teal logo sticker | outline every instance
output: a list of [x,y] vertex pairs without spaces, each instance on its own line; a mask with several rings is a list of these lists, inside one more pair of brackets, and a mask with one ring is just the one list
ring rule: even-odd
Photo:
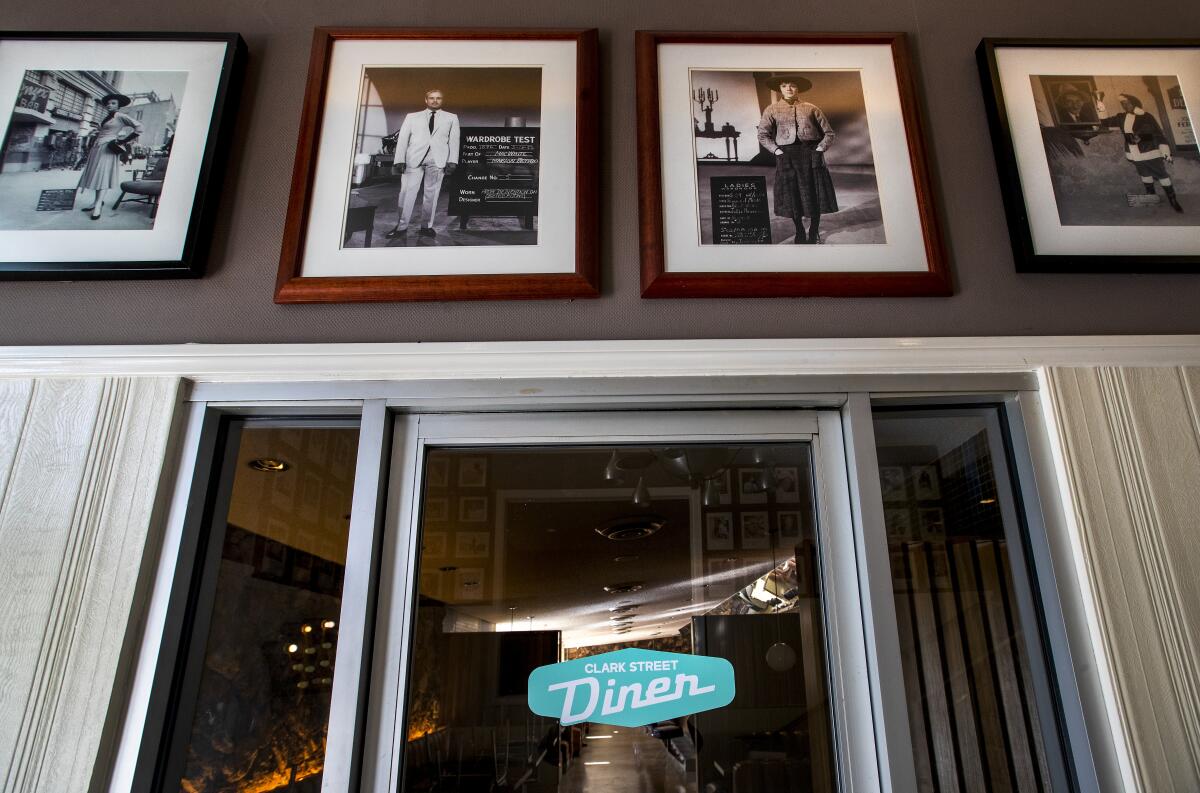
[[630,727],[637,727],[725,706],[733,700],[735,693],[734,669],[728,660],[721,658],[636,649],[625,649],[576,660],[537,667],[530,675],[528,683],[528,704],[533,713],[558,719],[563,726],[587,721]]

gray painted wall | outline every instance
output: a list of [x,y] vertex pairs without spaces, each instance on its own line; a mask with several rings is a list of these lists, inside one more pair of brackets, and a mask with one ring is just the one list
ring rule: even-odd
[[[525,340],[702,337],[830,337],[1200,332],[1200,275],[1019,275],[1014,273],[973,53],[981,36],[1146,37],[1200,35],[1200,3],[1145,0],[1134,7],[1118,0],[1012,0],[1004,3],[952,0],[860,0],[851,3],[774,0],[690,3],[636,0],[411,0],[404,2],[309,0],[105,0],[45,0],[7,5],[4,26],[11,29],[208,30],[241,32],[251,55],[207,276],[198,282],[0,283],[0,344]],[[603,295],[591,301],[276,306],[272,297],[312,29],[317,25],[597,27],[601,30],[603,95],[602,236]],[[897,30],[909,33],[934,156],[935,175],[956,285],[955,297],[910,299],[640,300],[637,231],[633,39],[634,29],[741,30],[774,28],[812,31]]]

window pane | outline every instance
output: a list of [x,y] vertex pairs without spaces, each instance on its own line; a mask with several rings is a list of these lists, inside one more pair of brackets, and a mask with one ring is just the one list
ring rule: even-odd
[[227,518],[214,527],[212,537],[222,539],[211,618],[179,788],[192,793],[207,791],[319,791],[339,621],[358,432],[352,428],[246,428],[241,431],[235,471],[223,474],[234,477]]
[[1026,646],[1029,625],[1023,625],[1018,601],[1029,594],[1015,589],[1013,563],[1022,563],[1021,550],[1009,540],[1019,537],[1015,506],[1007,488],[1006,464],[996,411],[989,409],[875,412],[874,421],[911,732],[920,791],[1046,791],[1051,789],[1042,720],[1052,723],[1055,714],[1039,711],[1030,663],[1042,663],[1039,649]]
[[[428,453],[421,508],[421,548],[408,694],[402,785],[404,791],[679,791],[713,793],[774,790],[832,791],[836,786],[810,446],[799,443],[758,447],[701,446],[441,449]],[[535,715],[527,705],[527,677],[535,667],[626,648],[638,648],[723,657],[735,667],[736,697],[725,707],[636,729],[592,722],[563,727],[553,719]]]

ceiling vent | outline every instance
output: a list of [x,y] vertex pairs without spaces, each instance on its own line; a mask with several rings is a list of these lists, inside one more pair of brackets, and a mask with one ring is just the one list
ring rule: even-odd
[[607,585],[603,587],[604,591],[610,594],[621,594],[639,591],[643,588],[643,582],[626,582],[624,583]]

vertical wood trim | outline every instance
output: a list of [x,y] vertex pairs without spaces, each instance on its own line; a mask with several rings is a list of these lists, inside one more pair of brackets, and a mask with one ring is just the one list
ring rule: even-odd
[[1100,660],[1109,693],[1113,727],[1128,748],[1131,783],[1141,791],[1200,790],[1200,664],[1192,627],[1200,617],[1200,597],[1196,596],[1192,561],[1196,560],[1194,533],[1200,477],[1200,426],[1187,383],[1192,374],[1175,368],[1048,368],[1046,377],[1078,530],[1079,565],[1095,606]]
[[[1188,609],[1181,595],[1182,582],[1170,560],[1171,534],[1181,531],[1194,532],[1195,525],[1173,525],[1164,519],[1156,492],[1170,499],[1172,483],[1161,479],[1150,468],[1150,458],[1169,459],[1190,470],[1192,483],[1200,483],[1200,465],[1188,465],[1169,449],[1161,447],[1134,414],[1134,404],[1155,396],[1172,399],[1172,403],[1158,408],[1174,408],[1177,419],[1185,419],[1193,431],[1192,414],[1178,371],[1162,371],[1150,377],[1153,394],[1142,393],[1137,381],[1143,378],[1140,373],[1114,368],[1105,368],[1099,371],[1117,444],[1121,472],[1131,510],[1142,570],[1148,584],[1152,600],[1154,624],[1158,629],[1172,686],[1182,717],[1182,737],[1186,740],[1194,777],[1200,778],[1200,664],[1187,620]],[[1179,436],[1179,440],[1194,451],[1200,439],[1193,434],[1190,439]],[[1200,456],[1190,462],[1200,463]]]
[[[13,641],[0,648],[0,707],[7,716],[0,730],[0,791],[7,793],[47,790],[87,791],[98,774],[97,762],[115,711],[123,708],[122,663],[139,630],[134,602],[139,580],[144,576],[143,561],[179,386],[178,379],[110,378],[81,380],[39,380],[31,383],[18,433],[11,436],[11,465],[0,479],[0,596],[0,618],[13,627]],[[0,432],[6,431],[22,408],[22,390],[0,388]],[[0,475],[10,449],[0,439]]]
[[32,401],[34,380],[0,380],[0,512],[3,512],[4,498],[8,491],[8,486],[14,467],[14,462]]

